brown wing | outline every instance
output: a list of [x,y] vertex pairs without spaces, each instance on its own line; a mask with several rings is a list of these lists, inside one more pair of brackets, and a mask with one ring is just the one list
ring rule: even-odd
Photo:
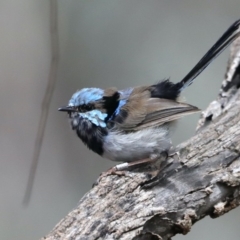
[[165,123],[173,121],[178,119],[186,115],[192,114],[201,111],[197,107],[184,103],[177,102],[172,100],[164,99],[155,99],[151,98],[148,102],[149,106],[148,111],[146,115],[144,120],[137,126],[136,125],[135,130],[141,129],[152,126],[159,126]]
[[114,120],[118,127],[124,130],[129,131],[134,131],[142,129],[153,126],[159,126],[167,122],[170,122],[178,119],[186,115],[201,111],[196,107],[185,103],[181,103],[173,100],[156,98],[150,98],[149,92],[146,88],[142,87],[143,88],[136,89],[136,94],[134,92],[125,105],[123,105],[119,113],[119,116]]

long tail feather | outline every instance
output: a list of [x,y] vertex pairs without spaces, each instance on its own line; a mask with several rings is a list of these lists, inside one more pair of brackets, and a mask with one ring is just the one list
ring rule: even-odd
[[230,26],[227,30],[211,48],[207,52],[193,68],[179,83],[181,85],[180,90],[181,91],[183,90],[191,84],[194,80],[211,62],[229,45],[238,37],[240,36],[240,27],[239,29],[240,23],[240,19],[239,19]]

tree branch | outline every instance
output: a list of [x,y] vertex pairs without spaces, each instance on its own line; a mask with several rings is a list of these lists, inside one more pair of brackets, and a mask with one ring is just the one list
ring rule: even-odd
[[82,239],[118,239],[151,240],[160,239],[167,240],[178,233],[187,234],[193,224],[208,215],[213,218],[218,217],[240,205],[240,115],[239,111],[240,101],[240,92],[238,88],[240,83],[240,38],[232,46],[227,73],[217,100],[213,101],[203,113],[198,125],[198,131],[195,136],[178,146],[179,156],[169,157],[161,166],[160,171],[158,164],[148,165],[132,171],[128,171],[123,175],[110,175],[102,177],[96,185],[82,198],[77,207],[62,220],[55,227],[44,239]]

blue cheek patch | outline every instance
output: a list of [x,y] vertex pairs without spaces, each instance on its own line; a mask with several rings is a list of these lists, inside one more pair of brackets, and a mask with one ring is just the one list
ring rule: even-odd
[[97,110],[93,110],[85,113],[79,113],[80,116],[89,120],[95,125],[98,126],[105,128],[106,126],[105,119],[107,116],[107,114],[105,113],[100,112],[102,111]]
[[103,97],[104,92],[102,89],[98,88],[84,88],[79,91],[73,94],[73,95],[70,100],[68,105],[71,106],[77,106],[85,104],[89,104],[87,103],[92,102],[99,100]]

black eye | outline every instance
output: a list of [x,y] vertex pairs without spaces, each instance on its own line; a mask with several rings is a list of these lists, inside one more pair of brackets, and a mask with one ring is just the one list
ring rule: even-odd
[[90,105],[85,105],[85,109],[88,111],[89,111],[93,109],[92,105],[88,104]]
[[93,105],[91,104],[83,104],[79,106],[78,105],[77,110],[80,112],[85,112],[93,110]]

